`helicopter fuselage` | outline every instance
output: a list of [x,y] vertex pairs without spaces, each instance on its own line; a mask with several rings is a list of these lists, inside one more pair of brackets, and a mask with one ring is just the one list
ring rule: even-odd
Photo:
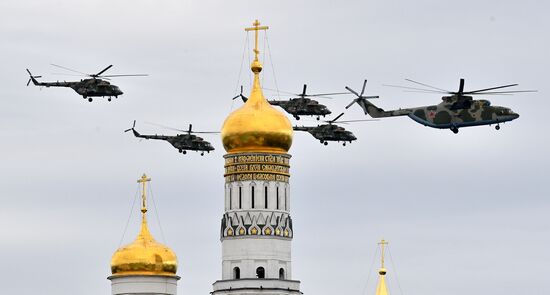
[[444,129],[450,129],[474,126],[498,124],[516,119],[520,116],[510,109],[500,106],[491,106],[489,102],[485,100],[472,100],[465,104],[457,106],[455,103],[444,101],[440,104],[425,107],[413,108],[408,115],[413,120],[423,125],[435,128]]
[[296,126],[292,128],[296,131],[304,131],[309,133],[315,138],[326,144],[327,141],[350,142],[354,141],[357,139],[352,132],[348,131],[344,128],[334,124],[324,124],[314,127],[302,127]]
[[279,106],[285,110],[288,113],[296,117],[304,115],[305,116],[325,116],[331,114],[331,112],[325,105],[317,103],[318,101],[307,98],[294,98],[289,100],[270,100],[269,103],[273,105]]
[[363,108],[364,112],[374,118],[392,117],[399,116],[408,116],[413,120],[425,126],[442,129],[451,129],[454,133],[458,132],[458,128],[485,125],[489,125],[502,123],[519,118],[519,114],[515,113],[510,109],[502,106],[491,106],[490,102],[486,100],[474,100],[469,97],[464,97],[458,101],[455,96],[445,96],[440,104],[436,105],[386,111],[376,106],[367,100],[359,100],[358,104]]

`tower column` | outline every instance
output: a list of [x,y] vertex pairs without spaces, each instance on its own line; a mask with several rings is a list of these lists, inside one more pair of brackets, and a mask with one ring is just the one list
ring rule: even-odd
[[259,30],[267,30],[268,26],[260,26],[259,21],[255,21],[253,27],[244,29],[255,33],[254,59],[251,64],[254,80],[250,96],[246,103],[227,117],[222,128],[222,139],[224,147],[228,154],[224,155],[225,163],[225,210],[221,219],[220,238],[222,246],[222,278],[213,284],[213,294],[219,295],[264,294],[300,294],[300,282],[292,279],[291,250],[291,243],[294,233],[289,208],[289,161],[291,156],[287,153],[292,143],[293,128],[287,117],[274,107],[265,99],[260,83],[260,73],[263,67],[259,60],[258,36]]

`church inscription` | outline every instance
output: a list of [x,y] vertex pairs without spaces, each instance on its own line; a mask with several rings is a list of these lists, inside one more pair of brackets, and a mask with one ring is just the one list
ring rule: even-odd
[[250,181],[255,180],[289,182],[289,163],[290,155],[282,154],[283,155],[265,154],[241,154],[237,155],[225,155],[225,182],[242,181]]

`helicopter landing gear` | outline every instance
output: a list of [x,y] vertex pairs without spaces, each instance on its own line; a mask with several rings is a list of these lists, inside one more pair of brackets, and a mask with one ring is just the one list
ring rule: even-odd
[[88,97],[88,101],[91,102],[94,100],[90,97],[89,99]]
[[322,143],[326,146],[328,145],[328,142],[327,143],[326,141]]
[[109,102],[112,100],[110,96],[108,99]]
[[318,122],[320,119],[320,117],[318,115],[316,119],[317,119]]
[[294,116],[296,120],[300,120],[300,117],[298,116]]
[[496,130],[500,130],[500,127],[498,123],[495,127]]
[[451,127],[450,130],[455,134],[457,134],[459,131],[457,127]]
[[201,156],[204,156],[204,152],[201,152]]
[[186,154],[187,152],[188,151],[184,150],[183,149],[182,154]]

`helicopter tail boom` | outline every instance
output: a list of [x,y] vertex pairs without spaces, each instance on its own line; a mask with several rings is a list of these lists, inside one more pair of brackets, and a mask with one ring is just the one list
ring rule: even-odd
[[403,109],[387,111],[383,109],[378,107],[366,99],[364,98],[357,98],[345,108],[348,108],[356,102],[364,111],[364,113],[369,115],[373,118],[379,118],[399,116],[405,116],[412,112],[410,109]]

